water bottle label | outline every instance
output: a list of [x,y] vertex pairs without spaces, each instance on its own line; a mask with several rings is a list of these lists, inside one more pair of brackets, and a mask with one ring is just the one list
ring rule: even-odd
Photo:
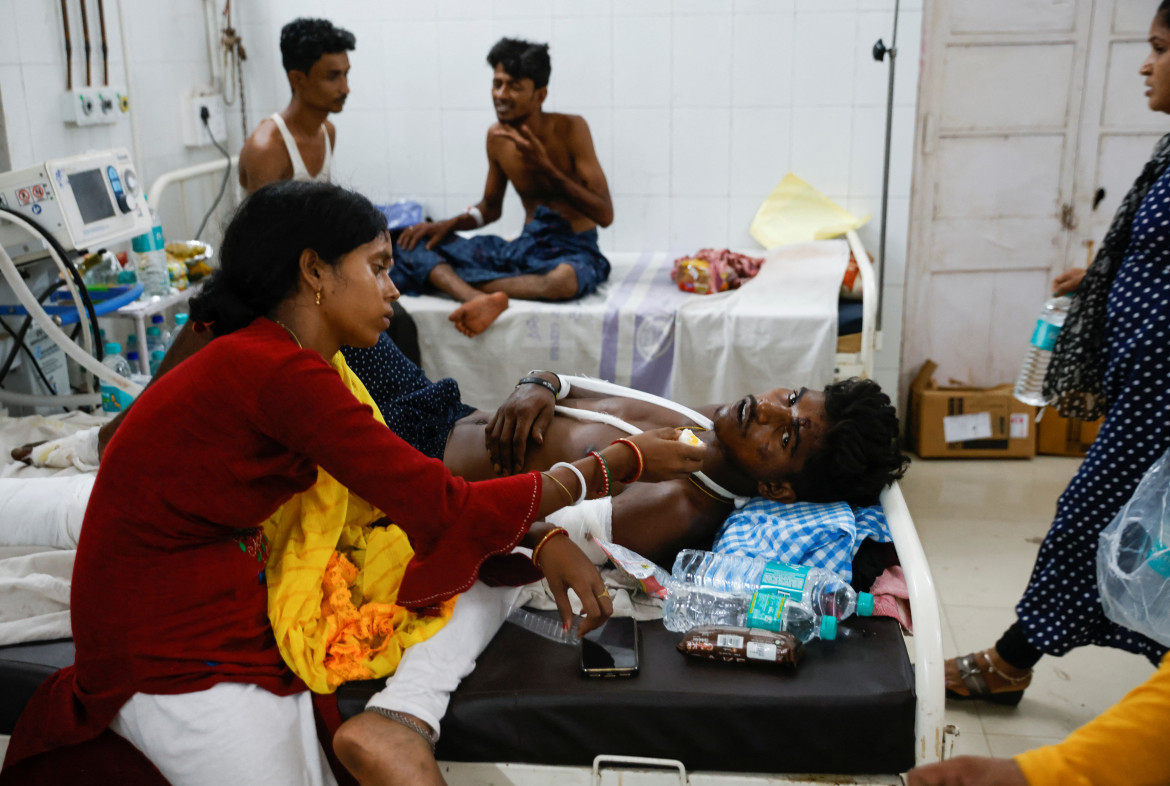
[[151,242],[152,250],[165,250],[165,241],[161,225],[153,227],[151,235]]
[[755,593],[744,624],[750,628],[759,628],[775,632],[781,631],[784,608],[789,599],[786,594],[762,590]]
[[101,384],[100,389],[103,411],[115,413],[121,412],[133,402],[133,397],[125,391],[111,385]]
[[1057,336],[1062,326],[1052,324],[1041,317],[1037,322],[1034,332],[1031,339],[1031,344],[1041,349],[1050,351],[1054,348]]
[[774,591],[784,594],[796,601],[801,601],[810,568],[806,566],[799,566],[782,563],[769,562],[765,567],[761,577],[760,589]]
[[1170,547],[1167,546],[1160,540],[1153,538],[1153,542],[1147,552],[1146,557],[1146,561],[1150,568],[1160,575],[1165,577],[1170,578]]

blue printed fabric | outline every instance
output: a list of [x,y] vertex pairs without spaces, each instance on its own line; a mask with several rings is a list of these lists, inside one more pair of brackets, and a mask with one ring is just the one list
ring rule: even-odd
[[756,496],[744,507],[730,515],[716,536],[713,550],[718,553],[727,553],[828,569],[839,574],[847,581],[852,580],[852,562],[862,541],[867,538],[880,542],[891,542],[892,538],[881,506],[854,508],[847,503],[818,503],[798,502],[786,504]]
[[433,458],[442,459],[448,437],[456,421],[473,412],[473,408],[461,402],[458,384],[450,377],[431,382],[422,370],[407,358],[384,332],[373,348],[342,347],[342,352],[350,369],[361,379],[380,411],[388,427],[417,450]]
[[596,228],[575,234],[568,221],[546,206],[539,206],[519,237],[511,241],[492,235],[478,235],[467,238],[452,235],[433,250],[427,250],[423,241],[410,251],[394,246],[395,264],[390,274],[398,289],[405,294],[415,295],[433,292],[427,280],[434,267],[441,263],[448,263],[462,280],[473,286],[495,280],[526,274],[544,275],[564,262],[573,267],[577,280],[577,298],[589,294],[608,279],[610,271],[609,262],[598,248]]

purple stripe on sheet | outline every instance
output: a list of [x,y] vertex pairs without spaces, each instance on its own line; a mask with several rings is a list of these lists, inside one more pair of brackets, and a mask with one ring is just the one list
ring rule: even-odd
[[621,309],[630,297],[631,291],[641,278],[643,272],[654,256],[652,252],[643,252],[631,270],[619,284],[619,289],[607,303],[606,311],[603,322],[602,349],[599,370],[599,375],[603,380],[615,381],[620,334],[620,317]]

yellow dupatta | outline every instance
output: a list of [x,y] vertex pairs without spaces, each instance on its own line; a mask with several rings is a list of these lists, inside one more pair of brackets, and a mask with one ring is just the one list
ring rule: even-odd
[[[388,676],[394,672],[406,647],[429,638],[443,626],[453,611],[455,598],[440,604],[438,615],[424,616],[396,605],[397,590],[413,551],[405,534],[396,525],[370,526],[385,515],[349,490],[320,467],[315,485],[293,497],[261,525],[271,547],[266,571],[269,617],[283,659],[314,693],[332,693],[342,682]],[[378,422],[385,422],[365,387],[338,352],[330,362],[357,400],[371,407]],[[394,482],[389,471],[386,482]]]

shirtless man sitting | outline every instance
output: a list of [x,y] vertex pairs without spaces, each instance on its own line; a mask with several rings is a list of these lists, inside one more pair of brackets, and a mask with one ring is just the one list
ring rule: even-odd
[[336,143],[336,128],[327,118],[329,114],[342,111],[349,92],[347,78],[350,66],[346,52],[355,49],[355,36],[323,19],[298,18],[282,27],[280,43],[283,64],[292,92],[292,99],[284,110],[263,120],[245,142],[239,157],[239,182],[248,194],[269,183],[280,180],[299,180],[329,182],[333,149]]
[[[549,301],[568,300],[588,294],[607,279],[611,268],[597,246],[597,226],[609,226],[614,216],[606,179],[595,152],[588,125],[581,116],[543,112],[551,66],[546,45],[505,38],[495,44],[486,59],[493,68],[492,97],[498,121],[488,129],[486,146],[489,168],[482,200],[465,212],[442,221],[423,223],[406,229],[399,239],[392,279],[403,294],[419,294],[437,289],[463,303],[449,316],[456,328],[469,337],[483,332],[507,307],[509,297]],[[526,209],[526,223],[522,234],[511,242],[490,234],[464,239],[453,235],[455,231],[476,229],[499,219],[508,181],[512,182]]]

